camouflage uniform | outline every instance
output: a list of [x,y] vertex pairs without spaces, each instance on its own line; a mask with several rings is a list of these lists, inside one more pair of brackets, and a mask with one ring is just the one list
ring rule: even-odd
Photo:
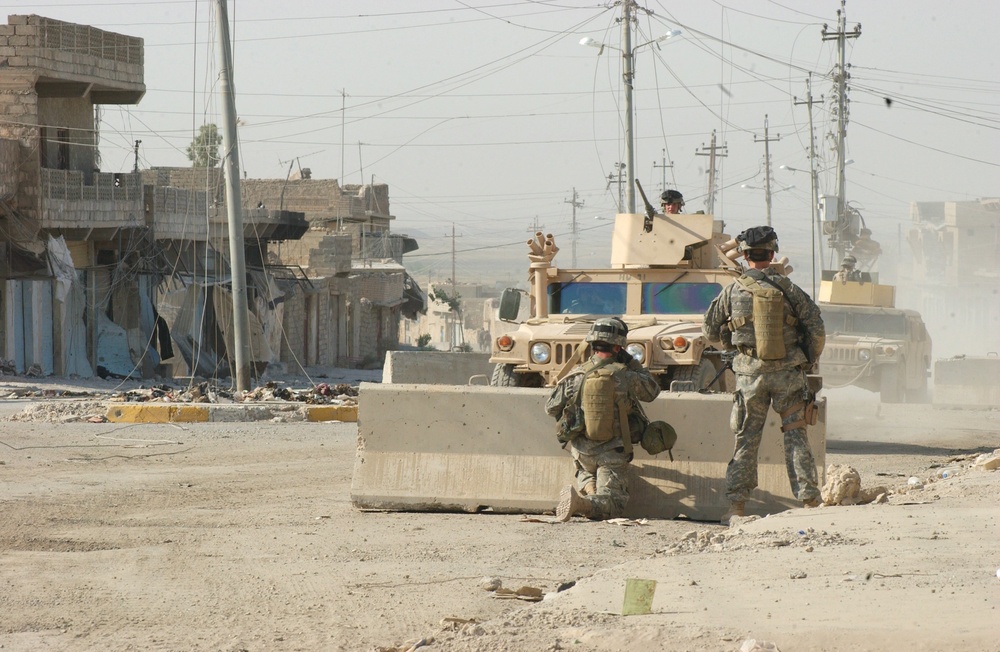
[[[733,317],[752,315],[753,293],[738,283],[728,285],[712,303],[705,315],[702,332],[708,339],[729,344],[738,351],[733,363],[736,385],[731,423],[736,438],[734,455],[727,468],[726,479],[727,496],[732,503],[745,501],[758,484],[757,471],[758,452],[768,409],[772,406],[780,414],[802,402],[807,390],[806,373],[811,361],[818,361],[825,342],[825,330],[819,309],[808,295],[773,269],[762,270],[749,269],[745,274],[767,288],[772,287],[765,281],[759,281],[765,274],[777,283],[784,279],[786,285],[785,313],[799,318],[798,327],[785,323],[783,329],[786,357],[780,360],[762,360],[754,356],[756,343],[753,321],[747,322],[732,332],[730,321]],[[786,467],[793,493],[803,502],[819,498],[819,492],[815,462],[808,443],[804,425],[784,432],[784,446]],[[783,426],[804,421],[804,408],[782,417]],[[803,333],[800,342],[799,328]]]
[[[596,483],[596,494],[586,496],[592,507],[590,517],[596,519],[616,518],[622,515],[629,496],[625,470],[632,457],[625,449],[621,436],[617,436],[607,441],[598,442],[581,435],[570,441],[570,447],[575,463],[577,488],[584,493],[588,483]],[[619,363],[611,364],[620,368],[614,373],[617,395],[627,397],[629,416],[638,412],[637,401],[652,401],[660,391],[657,381],[641,363],[632,359],[627,366]],[[577,367],[555,387],[545,405],[547,414],[558,419],[569,401],[575,401],[580,390],[582,379],[581,366]],[[621,432],[617,410],[614,416],[614,432]],[[595,362],[601,359],[594,356],[590,361]]]

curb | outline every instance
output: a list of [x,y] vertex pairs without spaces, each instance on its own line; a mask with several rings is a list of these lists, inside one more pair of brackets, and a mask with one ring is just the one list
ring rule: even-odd
[[246,422],[271,420],[278,414],[293,414],[302,415],[307,422],[357,422],[357,405],[335,405],[301,406],[289,404],[200,405],[145,404],[123,404],[110,406],[105,415],[109,422],[118,423],[165,423]]

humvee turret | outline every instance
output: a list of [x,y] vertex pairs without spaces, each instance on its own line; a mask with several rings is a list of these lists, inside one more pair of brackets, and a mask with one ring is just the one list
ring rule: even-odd
[[[720,373],[725,366],[721,354],[701,334],[703,315],[714,298],[740,275],[740,267],[724,254],[735,244],[723,231],[724,223],[707,214],[656,215],[618,214],[615,219],[610,268],[593,269],[562,269],[552,263],[558,249],[552,236],[539,233],[529,243],[530,315],[516,330],[493,338],[491,360],[495,365],[491,381],[494,386],[542,387],[555,385],[576,362],[589,356],[586,346],[580,346],[595,319],[610,316],[621,317],[629,326],[627,351],[653,373],[665,389],[732,391],[732,372]],[[515,321],[523,291],[508,288],[502,297],[498,316],[504,321]]]
[[920,314],[916,311],[896,308],[894,304],[895,287],[888,285],[879,285],[876,274],[862,273],[860,281],[836,280],[834,271],[824,271],[818,302],[826,329],[826,345],[820,360],[820,371],[826,387],[854,385],[878,393],[883,403],[924,402],[928,401],[928,377],[930,373],[932,342]]

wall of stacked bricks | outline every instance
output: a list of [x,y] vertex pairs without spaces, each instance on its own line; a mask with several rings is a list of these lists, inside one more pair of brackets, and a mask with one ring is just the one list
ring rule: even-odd
[[[4,68],[3,82],[0,86],[0,137],[19,141],[22,149],[18,180],[17,210],[29,219],[38,219],[40,215],[40,178],[38,165],[23,164],[38,160],[40,143],[38,125],[50,123],[50,119],[65,119],[64,112],[67,108],[77,109],[72,100],[53,102],[46,98],[46,115],[39,115],[39,99],[35,89],[35,79],[42,73],[51,78],[89,83],[105,83],[140,87],[143,83],[143,39],[33,15],[9,15],[8,25],[0,25],[0,67]],[[93,121],[79,125],[85,131],[75,132],[74,141],[82,145],[93,142]],[[92,119],[92,108],[88,107],[82,114]],[[83,152],[93,148],[74,148]]]

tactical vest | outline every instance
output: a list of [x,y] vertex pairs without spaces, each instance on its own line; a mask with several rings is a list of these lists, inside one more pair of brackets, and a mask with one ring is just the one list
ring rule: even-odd
[[[797,336],[794,330],[799,321],[793,315],[785,313],[785,296],[782,290],[767,283],[763,285],[749,275],[743,275],[737,281],[740,285],[748,290],[751,296],[747,298],[745,293],[734,293],[730,326],[733,336],[733,343],[741,352],[761,360],[783,360],[789,351],[787,345],[796,345]],[[779,278],[775,283],[782,283]]]
[[588,361],[576,372],[583,375],[576,395],[569,400],[557,428],[559,441],[564,443],[580,435],[584,435],[588,439],[600,442],[608,441],[620,435],[627,453],[631,453],[632,445],[626,399],[619,396],[614,375],[625,366],[610,359],[598,361]]
[[611,364],[605,366],[595,367],[590,371],[585,373],[585,377],[580,389],[580,404],[583,411],[587,438],[596,441],[604,442],[614,438],[617,434],[614,427],[615,416],[617,409],[617,393],[614,376],[615,372],[621,368],[621,364]]

